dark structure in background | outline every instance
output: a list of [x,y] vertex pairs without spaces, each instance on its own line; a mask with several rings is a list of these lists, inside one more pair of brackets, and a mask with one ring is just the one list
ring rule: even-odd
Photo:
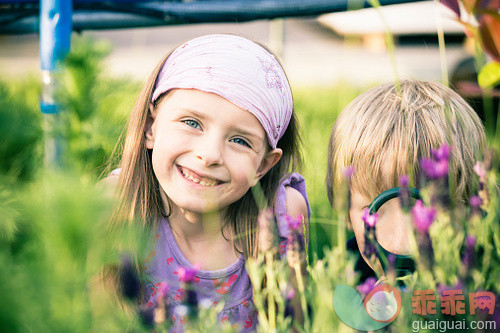
[[[493,124],[498,124],[498,114],[500,103],[500,85],[495,86],[491,91],[483,91],[478,84],[478,73],[476,66],[475,59],[471,57],[459,62],[453,71],[450,80],[451,86],[471,105],[478,114],[483,122],[483,124],[487,122]],[[487,133],[491,135],[495,133]]]
[[[355,4],[356,8],[371,7],[368,1],[364,0],[165,0],[161,1],[135,0],[111,0],[107,1],[85,0],[73,0],[73,14],[72,18],[74,31],[101,29],[116,29],[123,28],[217,22],[241,22],[262,19],[315,16],[325,13],[346,11]],[[38,32],[40,26],[39,17],[40,7],[39,3],[44,1],[30,0],[0,0],[0,34],[17,34]],[[382,6],[394,4],[416,2],[424,0],[379,0]],[[67,2],[72,0],[61,0],[58,2]]]

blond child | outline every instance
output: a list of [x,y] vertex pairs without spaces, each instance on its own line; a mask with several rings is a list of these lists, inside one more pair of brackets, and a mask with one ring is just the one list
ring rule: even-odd
[[[486,142],[484,129],[479,118],[472,108],[455,92],[442,84],[422,81],[407,80],[400,82],[399,87],[392,83],[381,85],[362,94],[349,104],[339,115],[332,129],[329,144],[328,170],[326,182],[329,200],[333,204],[338,186],[345,181],[344,170],[351,166],[353,170],[350,180],[350,199],[349,216],[359,250],[364,259],[372,269],[379,269],[369,262],[365,255],[365,224],[363,217],[365,210],[377,196],[386,190],[400,186],[401,177],[409,176],[409,185],[419,188],[422,172],[419,161],[430,156],[431,149],[437,149],[445,144],[451,147],[448,165],[450,183],[454,185],[453,204],[460,205],[466,204],[476,189],[477,182],[474,175],[473,167],[476,160],[482,157]],[[396,197],[384,204],[378,212],[378,221],[376,225],[377,240],[384,249],[396,255],[409,254],[408,230],[399,201]]]

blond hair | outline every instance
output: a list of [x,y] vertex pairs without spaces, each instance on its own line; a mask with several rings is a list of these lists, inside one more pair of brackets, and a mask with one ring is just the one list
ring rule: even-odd
[[[112,225],[126,221],[139,221],[144,227],[155,228],[161,216],[169,216],[172,207],[164,207],[161,188],[153,170],[151,161],[152,151],[146,148],[145,135],[146,121],[150,113],[150,102],[157,78],[169,54],[161,60],[144,85],[134,106],[129,122],[122,155],[120,176],[118,182],[118,204],[112,218]],[[258,250],[256,240],[257,218],[260,210],[250,188],[244,196],[229,206],[221,230],[229,225],[233,235],[232,239],[235,249],[247,258],[256,256]],[[271,208],[274,204],[275,196],[281,179],[288,173],[293,171],[300,166],[301,162],[300,147],[299,149],[300,139],[298,129],[298,122],[293,111],[289,124],[282,137],[276,145],[283,153],[280,159],[259,181],[266,204]],[[158,97],[155,108],[162,98]],[[168,203],[171,202],[165,193]]]
[[474,110],[453,90],[438,83],[410,80],[405,80],[397,87],[394,83],[383,84],[360,95],[347,106],[339,115],[332,129],[328,150],[328,168],[326,182],[329,200],[333,202],[335,189],[343,180],[343,170],[351,165],[354,170],[351,180],[351,188],[372,199],[385,190],[398,186],[400,176],[409,175],[414,186],[418,186],[420,171],[419,160],[430,155],[431,149],[436,149],[445,143],[452,147],[449,163],[450,180],[454,185],[454,200],[465,203],[474,192],[476,183],[473,170],[474,162],[484,154],[486,143],[483,125]]

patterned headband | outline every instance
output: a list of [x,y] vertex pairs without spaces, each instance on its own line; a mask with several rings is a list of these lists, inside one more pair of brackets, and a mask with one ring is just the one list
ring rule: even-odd
[[261,123],[267,135],[270,146],[274,149],[288,126],[292,114],[293,104],[291,90],[284,71],[273,55],[257,44],[245,38],[233,35],[216,34],[203,36],[189,41],[179,47],[169,56],[157,78],[151,102],[155,102],[164,93],[174,88],[194,89],[217,94],[239,107],[252,113]]

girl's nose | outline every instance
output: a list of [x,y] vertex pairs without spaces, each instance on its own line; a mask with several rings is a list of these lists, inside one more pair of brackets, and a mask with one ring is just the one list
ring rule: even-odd
[[200,144],[195,152],[195,155],[202,163],[205,166],[223,165],[222,150],[222,145],[219,139],[215,138],[210,138],[206,137]]

